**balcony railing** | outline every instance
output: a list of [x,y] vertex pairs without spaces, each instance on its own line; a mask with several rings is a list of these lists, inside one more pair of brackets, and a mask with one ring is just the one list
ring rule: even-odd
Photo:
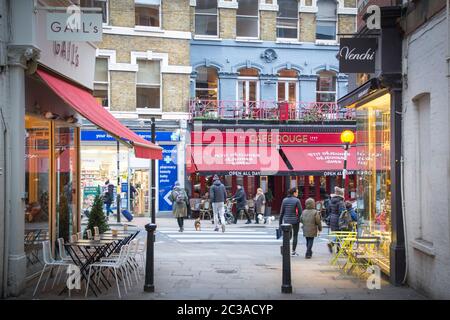
[[354,109],[339,109],[336,103],[332,102],[295,102],[295,103],[275,101],[240,101],[218,100],[204,100],[194,99],[189,102],[190,120],[222,119],[239,120],[294,120],[310,122],[324,121],[355,120],[355,113]]

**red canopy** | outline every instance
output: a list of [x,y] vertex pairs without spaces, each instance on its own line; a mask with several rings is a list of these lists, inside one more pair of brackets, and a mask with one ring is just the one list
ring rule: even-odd
[[192,163],[187,162],[190,171],[196,171],[200,174],[205,175],[213,174],[230,175],[270,175],[285,174],[289,171],[279,152],[275,147],[259,146],[239,146],[210,145],[206,146],[190,146],[187,150],[187,159],[191,158]]
[[89,92],[67,82],[43,70],[40,69],[36,72],[58,96],[84,117],[99,127],[117,138],[126,140],[132,144],[135,150],[135,156],[139,158],[156,159],[162,159],[162,148],[151,143],[142,138],[119,122],[114,116],[97,103],[94,97]]
[[[283,147],[282,149],[289,161],[293,167],[293,172],[302,172],[312,174],[316,172],[338,172],[343,170],[344,162],[344,151],[342,147],[333,146],[329,147],[316,147],[308,146],[306,147]],[[367,170],[368,158],[363,149],[358,147],[352,147],[348,150],[347,165],[347,170],[352,171],[356,171]],[[380,148],[377,147],[378,152],[373,156],[376,158],[376,170],[386,170],[389,166],[382,163],[381,158]]]

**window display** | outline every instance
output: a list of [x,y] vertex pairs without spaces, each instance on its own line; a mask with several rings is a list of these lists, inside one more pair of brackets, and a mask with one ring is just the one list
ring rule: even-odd
[[357,150],[358,162],[362,174],[359,176],[357,189],[358,209],[359,215],[363,220],[361,232],[364,235],[376,236],[380,237],[381,244],[378,250],[378,258],[376,262],[385,272],[389,272],[389,250],[391,235],[391,192],[390,159],[390,95],[386,94],[363,105],[357,109]]

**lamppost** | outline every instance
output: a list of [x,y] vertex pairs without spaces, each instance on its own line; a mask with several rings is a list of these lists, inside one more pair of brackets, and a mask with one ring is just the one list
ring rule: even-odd
[[350,148],[350,144],[354,142],[355,136],[352,130],[345,130],[340,134],[340,139],[343,144],[344,152],[344,166],[342,176],[342,180],[341,187],[343,188],[345,187],[345,183],[347,171],[347,163],[348,149]]

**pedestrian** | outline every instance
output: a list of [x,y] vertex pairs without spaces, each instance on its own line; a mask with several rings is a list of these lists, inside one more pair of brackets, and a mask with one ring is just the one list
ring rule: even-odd
[[209,194],[210,200],[212,204],[214,220],[215,227],[214,231],[219,231],[219,221],[221,224],[222,232],[225,232],[225,219],[224,215],[225,211],[224,206],[226,199],[227,195],[225,186],[222,183],[217,175],[214,175],[212,184],[210,188]]
[[185,190],[187,197],[187,218],[190,219],[192,218],[192,212],[190,202],[191,197],[189,192],[188,188],[185,188]]
[[[330,202],[327,210],[327,214],[329,218],[330,224],[330,231],[340,231],[339,220],[340,214],[345,210],[344,195],[344,189],[340,188],[336,186],[335,189],[335,193],[331,195]],[[332,254],[332,248],[334,244],[334,240],[328,243],[328,248]]]
[[104,201],[106,208],[106,212],[107,220],[109,220],[109,215],[110,213],[113,214],[113,212],[111,208],[114,198],[114,185],[110,183],[109,179],[105,182],[106,188],[106,190],[104,196]]
[[135,203],[135,197],[137,193],[137,191],[133,184],[130,183],[130,202],[131,210],[134,211]]
[[255,208],[256,216],[255,218],[256,222],[254,223],[259,224],[259,218],[258,216],[260,215],[264,217],[264,225],[265,223],[266,225],[267,219],[265,216],[265,209],[266,199],[262,189],[258,187],[257,192],[257,193],[254,200],[255,200]]
[[175,217],[177,220],[179,227],[179,232],[183,232],[184,230],[184,219],[187,215],[187,196],[186,191],[182,188],[180,186],[179,182],[175,182],[173,190],[172,190],[170,198],[173,204],[173,213]]
[[247,205],[247,196],[245,192],[245,191],[241,185],[237,185],[237,189],[236,193],[231,200],[236,201],[236,214],[234,222],[235,224],[237,223],[237,219],[242,210],[244,212],[246,216],[247,220],[246,224],[250,224],[252,222],[249,215]]
[[322,223],[321,219],[320,212],[315,209],[315,202],[313,198],[308,198],[305,203],[305,209],[302,213],[300,217],[300,221],[302,225],[303,234],[306,239],[306,246],[307,248],[305,256],[306,259],[310,259],[312,256],[312,249],[314,241],[314,238],[318,236],[318,232],[322,232]]
[[298,188],[293,188],[289,190],[288,196],[283,199],[280,211],[280,217],[279,221],[280,227],[283,223],[292,225],[292,229],[291,238],[293,234],[293,244],[291,256],[299,256],[296,252],[298,237],[300,218],[299,218],[302,212],[302,208],[300,200],[298,198]]

